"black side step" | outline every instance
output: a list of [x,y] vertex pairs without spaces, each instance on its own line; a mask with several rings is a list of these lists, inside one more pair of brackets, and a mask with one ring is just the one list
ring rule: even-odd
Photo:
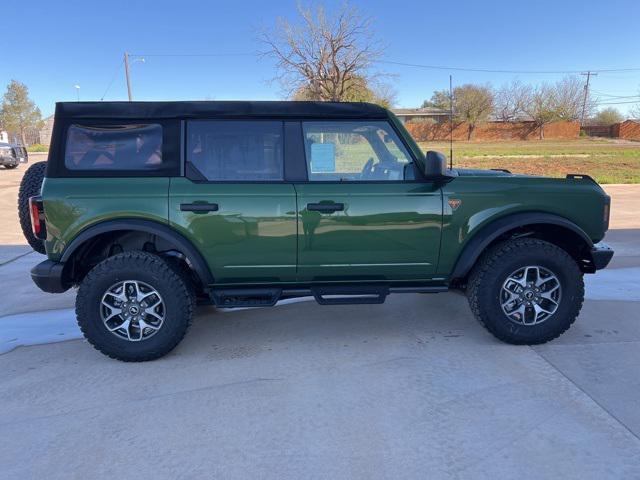
[[358,304],[377,304],[384,303],[389,292],[388,286],[377,286],[373,285],[363,286],[352,286],[319,286],[310,288],[316,301],[321,305],[335,305]]
[[280,298],[282,294],[282,289],[276,288],[230,288],[228,289],[213,289],[211,292],[211,297],[214,303],[218,307],[232,308],[245,307],[274,306]]

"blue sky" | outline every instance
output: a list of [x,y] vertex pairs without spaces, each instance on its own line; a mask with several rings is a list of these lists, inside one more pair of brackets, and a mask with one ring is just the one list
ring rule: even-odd
[[[13,32],[21,36],[5,36],[0,75],[0,89],[14,78],[28,85],[31,95],[46,116],[52,112],[56,101],[76,100],[75,84],[80,85],[81,100],[99,100],[113,79],[104,100],[126,100],[126,88],[121,64],[123,52],[145,55],[145,63],[136,62],[131,66],[134,99],[139,100],[210,99],[278,99],[283,97],[278,82],[270,82],[274,75],[273,61],[255,56],[262,47],[257,40],[259,29],[273,27],[278,16],[295,19],[295,0],[193,1],[75,1],[5,0],[0,8],[6,33]],[[592,80],[593,90],[609,95],[640,95],[640,2],[636,0],[600,2],[576,1],[409,1],[353,0],[363,13],[374,17],[376,35],[386,45],[385,60],[400,62],[499,70],[571,70],[637,68],[634,72],[603,72]],[[517,77],[524,82],[554,81],[562,74],[507,74],[434,70],[383,64],[379,68],[393,75],[391,82],[398,94],[398,106],[416,107],[436,89],[447,88],[449,72],[457,85],[467,82],[501,84]],[[151,56],[155,54],[242,54],[214,57]],[[341,1],[324,1],[328,9],[340,7]],[[628,100],[601,96],[602,102]],[[630,104],[617,105],[625,113]]]

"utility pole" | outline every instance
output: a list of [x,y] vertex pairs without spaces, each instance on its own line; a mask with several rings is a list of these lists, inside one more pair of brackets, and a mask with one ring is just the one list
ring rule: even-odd
[[450,110],[449,114],[450,132],[450,169],[453,169],[453,95],[452,80],[452,76],[450,73],[449,78],[449,90]]
[[130,77],[129,64],[129,55],[126,51],[124,54],[124,60],[125,72],[127,88],[128,96],[128,100],[132,102],[132,93]]
[[592,76],[596,76],[599,74],[595,73],[593,73],[590,71],[585,72],[579,74],[587,77],[586,79],[586,83],[584,87],[584,93],[582,109],[581,117],[581,121],[580,123],[582,127],[584,124],[584,120],[586,108],[586,104],[588,97],[588,93],[590,81],[590,77]]

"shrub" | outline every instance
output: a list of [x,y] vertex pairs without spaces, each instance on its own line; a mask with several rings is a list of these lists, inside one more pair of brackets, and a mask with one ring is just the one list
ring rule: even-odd
[[49,148],[49,146],[48,145],[38,144],[34,144],[27,147],[27,151],[30,152],[48,152]]

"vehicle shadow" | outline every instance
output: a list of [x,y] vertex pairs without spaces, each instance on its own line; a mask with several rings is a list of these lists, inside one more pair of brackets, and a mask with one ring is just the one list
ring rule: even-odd
[[371,305],[321,306],[312,300],[269,308],[261,308],[233,311],[224,311],[211,307],[199,307],[191,330],[177,350],[178,355],[199,356],[204,354],[211,358],[221,359],[254,356],[263,352],[303,345],[321,348],[323,344],[346,346],[361,343],[407,342],[422,345],[433,343],[446,343],[486,345],[499,343],[472,317],[465,296],[452,294],[425,295],[417,294],[390,295],[384,304]]

